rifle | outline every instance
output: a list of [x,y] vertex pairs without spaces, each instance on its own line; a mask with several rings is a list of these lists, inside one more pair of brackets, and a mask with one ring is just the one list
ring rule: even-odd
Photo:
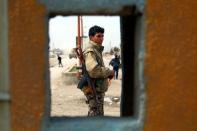
[[83,89],[82,88],[83,86],[87,84],[89,85],[87,86],[90,86],[93,92],[94,98],[98,104],[98,101],[99,103],[97,95],[96,90],[93,79],[90,77],[86,69],[85,62],[82,51],[83,50],[79,47],[80,48],[74,48],[75,52],[76,52],[77,56],[78,57],[80,61],[82,66],[82,70],[83,76],[81,79],[81,80],[78,85],[78,87],[80,84],[80,87],[77,88]]

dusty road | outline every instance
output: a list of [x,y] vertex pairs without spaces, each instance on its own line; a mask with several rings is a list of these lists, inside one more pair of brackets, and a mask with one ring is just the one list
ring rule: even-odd
[[[80,90],[76,88],[76,84],[68,85],[64,83],[64,81],[65,77],[62,77],[62,73],[66,70],[71,66],[79,62],[78,61],[77,59],[69,59],[68,57],[64,56],[62,58],[62,62],[64,66],[62,69],[62,67],[58,67],[56,58],[51,58],[50,60],[51,68],[50,66],[51,82],[51,94],[52,92],[51,99],[52,103],[51,104],[51,116],[67,116],[71,117],[80,116],[87,116],[88,108],[87,104],[85,102],[86,98]],[[106,93],[105,100],[104,108],[105,116],[120,116],[120,104],[121,84],[121,69],[120,71],[120,76],[118,80],[112,80],[112,81],[111,85]],[[107,66],[109,62],[111,58],[111,57],[105,57],[104,59]]]

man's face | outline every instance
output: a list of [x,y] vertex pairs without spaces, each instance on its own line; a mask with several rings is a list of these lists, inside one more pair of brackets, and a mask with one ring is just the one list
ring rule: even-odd
[[90,40],[100,45],[102,45],[102,43],[104,38],[104,34],[102,33],[97,33],[93,36],[90,36]]

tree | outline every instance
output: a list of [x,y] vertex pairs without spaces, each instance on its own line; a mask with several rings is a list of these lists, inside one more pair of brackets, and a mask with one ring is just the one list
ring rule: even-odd
[[119,52],[120,50],[120,48],[116,47],[115,46],[113,50],[115,51],[113,52]]

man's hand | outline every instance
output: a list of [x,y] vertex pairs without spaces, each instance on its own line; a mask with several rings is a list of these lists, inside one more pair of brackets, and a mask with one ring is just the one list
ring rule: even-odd
[[80,79],[82,78],[82,73],[81,72],[77,72],[76,75],[77,78]]
[[107,77],[111,80],[114,76],[114,72],[115,71],[111,70],[111,74]]

